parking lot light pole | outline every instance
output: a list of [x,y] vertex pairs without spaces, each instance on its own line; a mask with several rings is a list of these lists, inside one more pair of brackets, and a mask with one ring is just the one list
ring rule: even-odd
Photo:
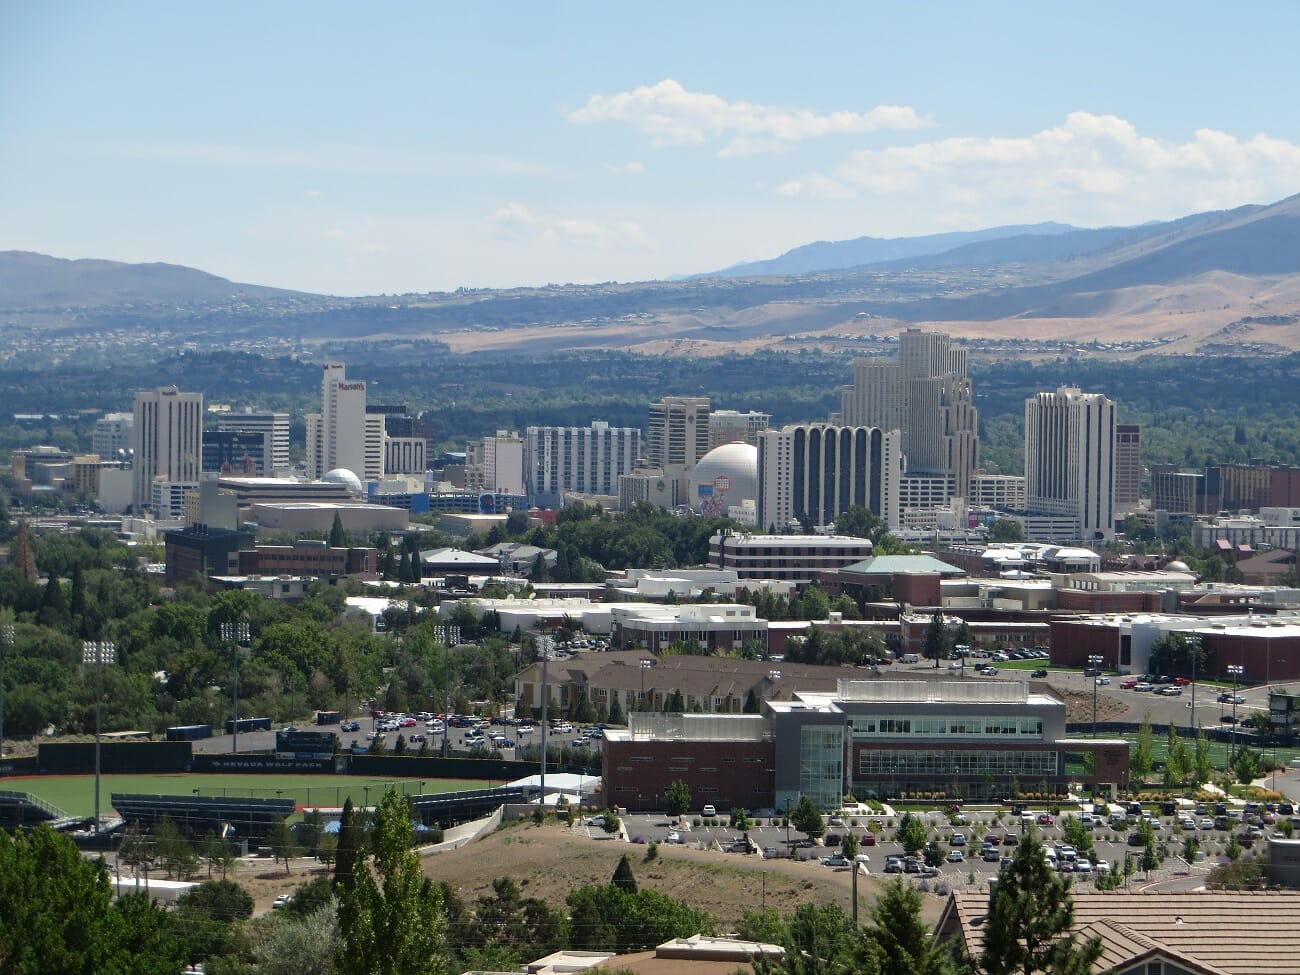
[[94,811],[94,832],[97,837],[100,831],[101,758],[102,688],[102,679],[103,667],[115,661],[116,645],[109,641],[83,641],[83,663],[96,669],[96,711],[95,756]]
[[[1092,737],[1095,739],[1097,735],[1098,685],[1099,677],[1094,674],[1093,695]],[[1088,660],[1090,670],[1099,670],[1104,658],[1099,655],[1089,655]]]
[[1239,680],[1244,673],[1244,665],[1227,665],[1227,671],[1233,678],[1232,717],[1231,749],[1228,758],[1228,765],[1231,766],[1236,756],[1238,685]]
[[225,622],[220,625],[222,641],[231,647],[233,662],[233,691],[232,752],[238,753],[239,710],[238,705],[239,683],[239,665],[243,647],[250,643],[250,625],[246,622]]

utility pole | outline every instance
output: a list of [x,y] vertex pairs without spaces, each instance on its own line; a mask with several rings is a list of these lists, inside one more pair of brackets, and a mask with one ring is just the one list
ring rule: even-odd
[[[1097,720],[1099,676],[1093,676],[1093,701],[1092,736],[1095,740],[1097,736]],[[1103,662],[1104,658],[1099,655],[1090,655],[1088,659],[1091,670],[1099,670]]]
[[1237,734],[1237,717],[1238,681],[1244,673],[1244,665],[1227,665],[1227,671],[1233,677],[1232,720],[1231,750],[1227,760],[1230,768],[1235,760],[1237,752],[1236,746]]
[[548,662],[554,643],[551,637],[542,635],[537,642],[542,654],[542,706],[539,791],[541,804],[544,810],[545,804],[546,786],[545,782],[547,762],[547,740],[549,732],[548,721],[549,709]]
[[246,622],[225,622],[220,625],[222,640],[231,647],[233,662],[233,710],[232,733],[232,752],[238,753],[239,709],[238,705],[239,683],[239,666],[243,646],[250,642],[250,625]]

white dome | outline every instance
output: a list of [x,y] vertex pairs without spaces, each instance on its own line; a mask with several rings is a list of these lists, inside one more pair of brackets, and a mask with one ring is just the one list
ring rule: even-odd
[[727,507],[740,504],[744,500],[756,500],[758,492],[758,447],[745,443],[729,443],[717,447],[700,459],[690,476],[688,502],[693,511],[708,516],[725,516]]
[[322,482],[339,483],[346,485],[350,493],[356,496],[364,495],[364,488],[359,476],[349,469],[337,468],[329,471],[321,477]]

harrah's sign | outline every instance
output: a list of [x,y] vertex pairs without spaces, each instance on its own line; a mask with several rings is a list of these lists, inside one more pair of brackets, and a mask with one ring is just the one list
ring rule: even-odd
[[346,382],[337,384],[336,388],[341,391],[365,391],[366,387],[366,382]]

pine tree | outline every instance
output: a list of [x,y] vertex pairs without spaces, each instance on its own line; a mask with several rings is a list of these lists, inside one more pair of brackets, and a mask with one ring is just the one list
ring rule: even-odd
[[76,563],[73,568],[71,584],[70,611],[73,619],[80,619],[86,611],[86,594],[85,583],[81,563]]
[[611,701],[608,714],[608,723],[615,725],[621,725],[625,723],[625,718],[621,704],[618,695],[614,693],[611,697]]
[[873,926],[863,940],[863,970],[886,975],[949,975],[954,971],[946,946],[931,939],[929,927],[921,917],[922,895],[913,887],[897,878],[886,886],[872,912]]
[[350,796],[345,802],[341,815],[339,837],[335,860],[334,882],[344,891],[350,890],[354,882],[354,874],[358,851],[359,837],[355,819],[355,812]]
[[748,714],[756,714],[760,713],[760,706],[755,689],[751,688],[748,693],[743,708],[743,713]]
[[65,628],[70,620],[67,606],[61,583],[56,573],[50,573],[44,593],[42,605],[38,615],[38,621],[41,625],[59,629]]
[[986,975],[1030,975],[1042,972],[1064,975],[1088,972],[1101,953],[1101,942],[1095,938],[1080,945],[1072,934],[1073,908],[1068,881],[1049,866],[1040,839],[1031,831],[1022,839],[1009,866],[1001,872],[990,897],[988,913],[983,928],[983,949],[978,968]]
[[339,548],[346,546],[346,535],[340,513],[336,511],[334,517],[333,523],[328,536],[328,543],[330,547]]
[[632,894],[637,893],[637,883],[634,877],[628,855],[624,853],[619,861],[611,881],[612,884],[627,893]]

